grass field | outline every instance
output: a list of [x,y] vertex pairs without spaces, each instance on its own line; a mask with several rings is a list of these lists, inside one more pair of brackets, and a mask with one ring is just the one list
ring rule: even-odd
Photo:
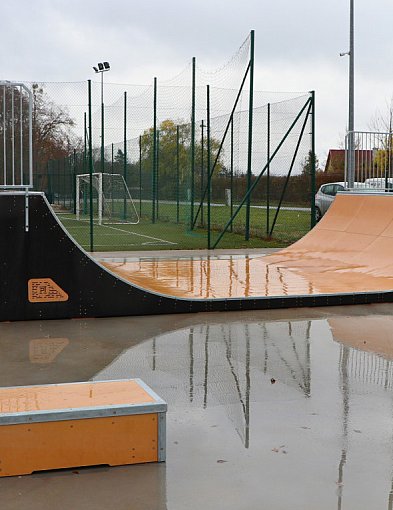
[[[181,205],[179,210],[180,222],[176,224],[176,205],[165,203],[159,205],[157,221],[153,224],[149,215],[147,206],[142,211],[142,217],[139,224],[115,223],[99,225],[94,221],[93,233],[94,251],[181,249],[202,249],[207,248],[207,230],[203,228],[197,222],[197,228],[190,230],[189,213],[189,206]],[[310,223],[310,212],[297,210],[280,210],[272,240],[266,238],[266,209],[251,208],[250,225],[251,237],[248,242],[244,240],[245,208],[243,208],[235,220],[233,226],[233,232],[227,232],[219,243],[218,248],[240,248],[281,247],[292,243],[308,232]],[[78,221],[72,213],[61,213],[59,218],[72,237],[85,249],[90,250],[90,226],[87,216]],[[211,238],[213,244],[230,217],[230,208],[225,206],[211,206],[211,223],[212,227]],[[273,219],[274,211],[270,211],[270,223]],[[207,219],[206,209],[204,213],[205,223]]]

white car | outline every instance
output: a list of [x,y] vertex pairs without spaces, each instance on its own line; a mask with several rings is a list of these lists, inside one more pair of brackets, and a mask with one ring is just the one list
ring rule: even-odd
[[393,178],[375,177],[374,178],[370,178],[365,180],[364,184],[369,188],[379,190],[389,190],[393,189]]
[[[333,182],[331,183],[323,184],[319,189],[315,196],[315,207],[316,221],[318,222],[327,211],[334,199],[337,193],[346,190],[346,182]],[[363,183],[355,182],[353,187],[365,190],[367,186]]]

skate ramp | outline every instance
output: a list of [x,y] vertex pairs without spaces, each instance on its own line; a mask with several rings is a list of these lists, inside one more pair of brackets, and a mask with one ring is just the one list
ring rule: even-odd
[[339,194],[322,221],[307,235],[289,248],[268,256],[194,259],[127,262],[100,264],[76,244],[59,222],[43,193],[29,194],[29,231],[25,233],[25,194],[21,192],[2,192],[0,196],[0,275],[2,284],[0,292],[0,321],[120,316],[219,311],[230,311],[385,302],[393,301],[393,198],[390,194],[372,195]]

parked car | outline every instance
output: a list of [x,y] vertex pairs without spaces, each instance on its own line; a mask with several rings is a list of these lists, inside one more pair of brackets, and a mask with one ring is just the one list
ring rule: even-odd
[[393,188],[393,178],[375,177],[374,178],[370,178],[365,180],[364,182],[366,187],[369,188],[377,190],[387,190],[391,191]]
[[[337,193],[341,192],[346,190],[346,182],[333,182],[331,183],[323,184],[319,189],[315,196],[315,207],[316,221],[318,222],[327,211],[334,199]],[[362,189],[366,191],[365,183],[354,182],[354,188]]]

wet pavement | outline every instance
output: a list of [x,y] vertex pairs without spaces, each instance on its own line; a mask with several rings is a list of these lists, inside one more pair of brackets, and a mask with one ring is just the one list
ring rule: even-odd
[[393,508],[393,304],[350,307],[101,319],[8,323],[0,323],[0,386],[140,377],[168,402],[167,431],[167,460],[166,464],[71,469],[0,479],[1,510],[76,509],[169,509],[233,509],[306,510],[310,509],[375,510]]

